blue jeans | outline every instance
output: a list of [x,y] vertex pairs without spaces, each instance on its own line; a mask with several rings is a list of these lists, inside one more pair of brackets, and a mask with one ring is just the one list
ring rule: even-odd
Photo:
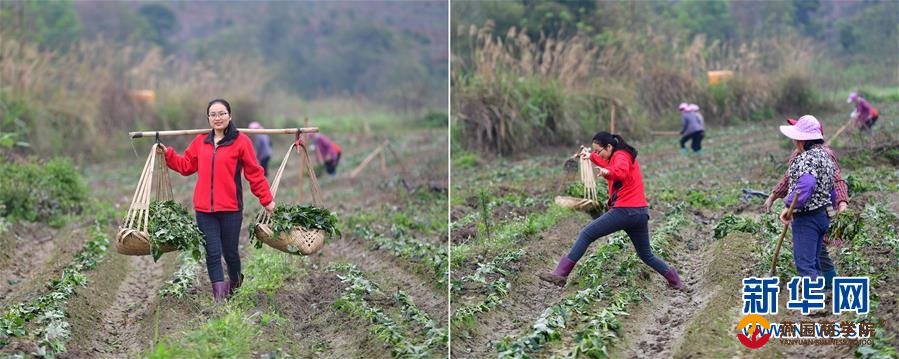
[[216,212],[210,213],[196,212],[197,223],[206,240],[206,266],[211,283],[224,282],[224,275],[221,263],[222,256],[224,256],[228,269],[229,278],[233,281],[239,281],[241,270],[241,263],[238,250],[239,238],[242,221],[242,211],[233,211],[231,212]]
[[[827,231],[830,223],[830,220],[825,210],[821,209],[805,213],[794,214],[791,226],[793,237],[793,252],[794,262],[799,276],[806,276],[814,278],[823,274],[822,265],[820,260],[824,245],[823,238]],[[826,264],[832,269],[832,262]]]
[[640,259],[663,276],[669,269],[668,265],[662,260],[653,254],[650,246],[648,222],[649,218],[649,210],[645,207],[640,208],[613,208],[598,218],[594,220],[582,229],[574,245],[568,255],[569,259],[576,262],[582,257],[591,243],[600,238],[623,229],[630,239]]

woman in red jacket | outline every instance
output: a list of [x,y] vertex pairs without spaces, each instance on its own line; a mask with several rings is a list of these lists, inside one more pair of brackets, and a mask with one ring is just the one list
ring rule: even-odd
[[664,276],[671,288],[682,289],[683,285],[675,269],[653,254],[651,249],[648,223],[649,217],[648,205],[645,197],[640,166],[637,160],[637,150],[625,142],[621,136],[599,131],[593,138],[592,144],[593,152],[588,154],[585,149],[581,154],[582,158],[588,158],[600,168],[599,173],[608,181],[609,193],[608,207],[612,208],[600,217],[594,220],[581,230],[577,240],[567,256],[562,256],[554,272],[539,274],[541,279],[560,286],[565,286],[569,274],[592,242],[601,237],[609,235],[623,229],[631,240],[640,259],[659,273]]
[[[275,206],[263,169],[257,162],[252,141],[248,136],[238,131],[232,120],[230,104],[222,99],[215,99],[207,105],[208,122],[211,128],[209,133],[197,135],[181,156],[172,148],[161,147],[169,168],[186,176],[197,173],[197,179],[193,200],[198,226],[206,240],[206,263],[215,302],[223,300],[242,284],[241,264],[238,250],[239,236],[242,222],[243,198],[241,171],[250,184],[251,191],[267,211],[272,212]],[[221,262],[223,254],[228,268],[229,281],[225,282]]]

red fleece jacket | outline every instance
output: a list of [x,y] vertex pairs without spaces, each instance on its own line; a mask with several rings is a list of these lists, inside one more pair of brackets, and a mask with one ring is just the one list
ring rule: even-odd
[[195,210],[199,212],[239,211],[243,209],[243,198],[242,183],[240,178],[241,170],[250,184],[251,192],[258,198],[261,205],[265,206],[272,202],[273,198],[262,167],[258,163],[254,152],[252,140],[243,133],[237,133],[237,136],[226,136],[216,148],[212,143],[212,133],[198,135],[190,144],[181,157],[171,146],[166,151],[165,156],[168,167],[186,176],[198,173],[193,200]]
[[642,180],[642,174],[639,163],[627,152],[623,150],[615,150],[608,162],[595,153],[591,153],[590,160],[598,166],[609,170],[609,174],[604,176],[608,183],[611,207],[622,207],[626,208],[643,207],[647,207],[648,204],[645,198],[644,187]]

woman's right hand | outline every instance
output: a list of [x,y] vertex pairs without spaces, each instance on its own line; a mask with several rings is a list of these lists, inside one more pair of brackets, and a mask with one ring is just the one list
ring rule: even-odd
[[792,214],[789,208],[784,208],[781,213],[779,217],[780,221],[785,225],[789,225],[792,220]]
[[159,143],[157,147],[156,152],[160,154],[164,154],[166,152],[167,148],[164,144],[160,143]]

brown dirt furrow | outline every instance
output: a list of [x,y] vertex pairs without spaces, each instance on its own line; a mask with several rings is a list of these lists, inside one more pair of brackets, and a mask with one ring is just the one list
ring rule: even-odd
[[625,343],[620,344],[625,357],[649,357],[656,358],[671,357],[679,345],[692,319],[705,308],[711,298],[715,296],[719,288],[707,275],[711,246],[707,239],[701,238],[702,228],[695,218],[693,223],[689,224],[692,228],[685,231],[686,236],[670,250],[674,255],[669,265],[675,267],[686,286],[685,291],[673,291],[662,285],[654,285],[662,281],[655,281],[648,288],[649,299],[640,302],[640,307],[625,320],[622,326]]
[[127,258],[127,274],[116,290],[114,299],[110,306],[103,310],[99,318],[102,322],[96,333],[92,333],[89,347],[94,349],[96,355],[106,357],[134,357],[150,345],[141,338],[142,321],[152,317],[157,299],[157,291],[167,278],[168,272],[165,265],[162,261],[154,263],[151,256],[133,256]]
[[[569,292],[578,290],[573,285],[563,289],[542,281],[536,275],[541,272],[552,270],[561,256],[565,255],[581,227],[590,220],[587,215],[578,213],[567,219],[562,221],[539,237],[524,243],[525,254],[520,260],[520,272],[510,278],[510,291],[508,296],[498,308],[475,318],[476,326],[467,335],[454,332],[452,356],[460,358],[475,358],[492,357],[496,355],[495,347],[498,341],[507,336],[521,336],[542,313],[545,308],[557,303]],[[453,310],[464,304],[454,300]]]
[[70,262],[85,240],[85,231],[76,224],[71,224],[61,229],[53,229],[41,224],[18,225],[5,234],[9,240],[15,240],[15,246],[9,262],[9,266],[0,271],[0,305],[7,305],[47,292],[45,284],[59,273]]

